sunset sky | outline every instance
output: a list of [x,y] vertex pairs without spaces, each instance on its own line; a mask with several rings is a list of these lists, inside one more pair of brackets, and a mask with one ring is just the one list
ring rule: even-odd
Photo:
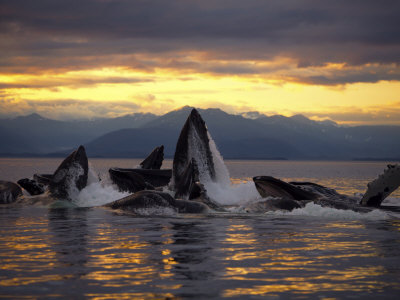
[[220,108],[230,113],[257,111],[268,115],[281,114],[288,116],[300,113],[316,120],[330,119],[342,124],[400,124],[400,1],[339,0],[333,1],[313,1],[309,0],[273,1],[162,0],[156,1],[112,0],[48,0],[40,1],[0,0],[0,118],[36,113],[50,118],[63,119],[113,117],[136,112],[147,112],[162,114],[185,105],[203,108]]

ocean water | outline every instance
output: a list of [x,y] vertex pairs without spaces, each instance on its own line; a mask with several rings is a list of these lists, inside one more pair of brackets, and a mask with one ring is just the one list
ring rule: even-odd
[[[283,299],[291,298],[334,299],[354,298],[371,299],[397,299],[400,295],[400,216],[397,210],[377,210],[367,214],[325,208],[312,204],[289,213],[277,212],[262,214],[249,214],[236,210],[229,213],[216,213],[205,215],[180,215],[165,211],[148,212],[142,215],[134,215],[93,206],[99,205],[124,196],[113,188],[107,177],[108,167],[135,167],[141,160],[117,159],[90,159],[91,168],[90,185],[75,199],[80,208],[54,209],[39,207],[0,206],[0,297],[12,299],[38,298],[63,299],[182,299],[186,298]],[[344,194],[360,196],[365,190],[366,184],[378,176],[386,166],[384,162],[264,161],[225,161],[233,185],[228,187],[209,187],[222,204],[239,204],[257,197],[251,178],[258,175],[269,175],[290,181],[311,181],[333,188]],[[53,173],[62,159],[4,159],[0,160],[0,179],[13,181],[39,173]],[[400,192],[396,191],[384,204],[400,206]],[[171,167],[171,161],[166,160],[163,167]]]

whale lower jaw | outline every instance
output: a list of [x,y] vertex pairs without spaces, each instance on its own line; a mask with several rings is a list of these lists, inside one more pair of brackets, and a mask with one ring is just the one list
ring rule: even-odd
[[208,212],[208,207],[202,203],[200,203],[193,201],[174,199],[170,194],[158,191],[148,191],[143,190],[108,204],[104,205],[104,207],[113,209],[114,210],[122,210],[126,211],[137,212],[144,209],[154,208],[155,207],[160,208],[169,209],[177,213],[203,213]]

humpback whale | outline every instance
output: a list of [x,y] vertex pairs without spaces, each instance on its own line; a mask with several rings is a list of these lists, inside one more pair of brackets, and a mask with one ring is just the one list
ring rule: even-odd
[[[221,211],[223,208],[209,197],[203,183],[210,180],[213,181],[216,177],[215,165],[210,147],[210,141],[207,128],[205,123],[196,109],[193,109],[187,119],[182,129],[179,137],[177,143],[173,161],[173,169],[133,169],[111,168],[109,171],[111,179],[122,191],[137,192],[145,190],[150,190],[164,186],[168,184],[168,188],[174,193],[174,198],[178,201],[174,204],[185,203],[184,207],[186,212],[200,212],[197,208],[199,203],[212,209]],[[139,165],[144,166],[148,166],[147,162],[155,160],[156,155],[158,163],[154,167],[161,166],[164,148],[161,146],[154,149],[150,155]],[[123,201],[124,205],[132,205],[136,198],[134,197],[127,201]],[[167,202],[171,205],[172,202]]]
[[[187,119],[182,129],[179,137],[177,143],[173,161],[173,169],[133,169],[111,168],[109,172],[114,183],[122,190],[132,191],[133,188],[129,190],[127,186],[131,185],[136,187],[139,183],[140,188],[135,190],[140,197],[129,196],[117,205],[109,205],[110,208],[136,206],[142,207],[143,203],[166,207],[166,203],[180,212],[193,213],[205,212],[204,207],[208,207],[215,210],[223,210],[220,206],[207,195],[207,192],[202,182],[209,180],[215,180],[216,173],[207,129],[204,121],[196,109],[193,109]],[[167,200],[159,201],[162,196],[158,191],[148,191],[168,184],[168,188],[174,193],[175,203],[167,196]],[[154,156],[158,156],[158,163],[163,157],[163,145],[154,149],[150,155],[139,165],[144,166],[148,166],[145,162],[152,161]],[[151,200],[136,200],[143,198],[144,196],[153,195]],[[138,192],[139,191],[146,191],[146,193]],[[124,181],[124,177],[129,179]]]
[[216,172],[214,158],[210,146],[210,140],[208,131],[204,121],[196,109],[193,108],[182,129],[179,137],[177,143],[173,161],[172,177],[169,186],[170,189],[175,192],[175,197],[203,203],[215,210],[222,210],[224,209],[209,196],[205,187],[206,182],[216,182]]
[[213,158],[210,147],[210,142],[207,129],[204,121],[196,109],[193,108],[182,129],[178,139],[173,161],[172,179],[170,185],[172,189],[178,192],[180,196],[187,197],[190,193],[191,186],[193,185],[193,181],[215,180],[216,175]]
[[160,169],[164,158],[164,146],[162,145],[155,148],[140,164],[141,168],[135,168],[131,169],[125,168],[110,168],[109,171],[110,177],[113,183],[117,185],[120,191],[124,191],[135,192],[147,189],[152,189],[167,185],[170,181],[172,173],[172,169]]
[[[111,180],[121,191],[132,193],[121,199],[113,201],[103,206],[108,209],[137,212],[142,209],[153,208],[167,208],[179,213],[205,213],[211,211],[229,211],[228,207],[221,204],[215,199],[213,193],[212,184],[220,185],[222,159],[219,157],[205,123],[196,109],[192,109],[180,133],[176,146],[172,169],[161,169],[164,156],[164,149],[162,145],[156,148],[140,163],[140,167],[130,169],[118,168],[110,168],[109,173]],[[334,190],[315,183],[307,182],[286,182],[270,176],[257,176],[253,178],[254,185],[261,198],[252,203],[248,203],[243,206],[244,210],[250,212],[263,212],[277,210],[284,210],[288,211],[303,207],[310,202],[339,209],[348,209],[360,212],[367,212],[381,205],[382,201],[400,186],[400,165],[389,165],[383,174],[369,184],[367,190],[361,199],[340,194]],[[8,181],[0,181],[0,203],[37,204],[51,205],[60,200],[64,200],[72,205],[78,193],[86,187],[88,182],[88,159],[84,147],[80,146],[64,160],[53,174],[35,174],[33,180],[25,179],[18,181],[19,185]],[[31,197],[24,196],[20,186],[30,193]],[[42,192],[47,186],[47,192]]]
[[[64,200],[71,202],[74,198],[82,189],[86,187],[88,179],[88,160],[84,146],[80,146],[66,158],[62,162],[52,175],[47,174],[43,175],[35,174],[33,180],[25,178],[18,181],[19,185],[9,182],[0,181],[0,203],[39,204],[48,205],[60,200]],[[20,187],[23,187],[32,197],[24,196]],[[47,192],[44,191],[47,186]]]
[[[264,201],[248,204],[244,210],[262,212],[273,210],[290,210],[303,207],[311,201],[322,206],[327,206],[339,209],[348,209],[360,212],[367,212],[372,210],[368,207],[379,207],[381,203],[388,195],[400,186],[400,165],[388,166],[389,167],[379,178],[368,185],[368,189],[363,198],[360,202],[355,198],[340,194],[333,190],[314,183],[288,183],[270,176],[255,176],[253,180],[257,190],[262,198],[269,198]],[[185,123],[179,136],[174,157],[171,183],[169,187],[175,192],[175,197],[198,201],[215,210],[224,210],[223,206],[219,205],[206,190],[205,183],[216,180],[216,173],[215,164],[210,146],[210,136],[204,121],[196,109],[193,109]]]
[[[270,176],[255,176],[253,180],[258,191],[263,198],[272,197],[277,198],[286,203],[292,203],[293,207],[291,210],[297,206],[302,207],[307,203],[311,201],[319,205],[340,209],[347,209],[362,212],[370,212],[372,207],[379,207],[384,199],[400,186],[400,165],[388,165],[388,168],[383,171],[385,172],[375,180],[369,183],[361,201],[355,198],[340,194],[334,190],[315,183],[307,182],[292,182],[288,183]],[[275,200],[278,204],[280,200]]]

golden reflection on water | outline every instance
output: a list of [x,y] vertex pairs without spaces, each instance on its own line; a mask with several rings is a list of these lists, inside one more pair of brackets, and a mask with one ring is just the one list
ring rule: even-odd
[[[343,270],[328,270],[324,275],[307,276],[289,277],[276,279],[271,277],[267,278],[249,278],[249,276],[233,276],[231,279],[247,281],[263,281],[268,282],[268,285],[255,285],[250,288],[240,288],[228,289],[223,292],[223,297],[229,297],[245,295],[253,295],[264,296],[268,294],[280,292],[295,292],[305,294],[328,291],[361,291],[378,290],[390,285],[384,282],[379,282],[374,280],[370,281],[366,280],[383,274],[387,272],[382,266],[368,266],[366,267],[351,268]],[[235,275],[248,275],[255,274],[259,272],[264,272],[268,269],[252,268],[249,271],[230,269],[228,274]],[[325,281],[320,283],[317,281]]]
[[360,285],[356,285],[353,283],[319,283],[301,282],[301,284],[296,283],[280,284],[256,285],[252,287],[248,288],[241,288],[229,289],[225,290],[222,294],[223,297],[234,297],[246,295],[268,296],[276,295],[277,297],[278,293],[289,292],[294,292],[302,294],[308,294],[318,292],[331,292],[333,291],[338,292],[342,291],[351,292],[374,291],[381,289],[389,285],[383,282],[370,282],[370,284],[362,283]]
[[169,299],[177,299],[173,294],[169,293],[127,293],[99,294],[93,294],[89,293],[91,294],[85,294],[85,296],[90,298],[94,300],[106,300],[115,299],[119,300],[132,299],[144,299],[142,300],[149,299],[164,299],[162,300]]
[[[46,275],[27,277],[26,276],[22,277],[16,277],[8,279],[4,279],[0,281],[0,286],[18,286],[32,284],[43,282],[54,281],[58,281],[67,280],[73,278],[73,276],[71,275],[57,275],[53,274],[55,275]],[[38,270],[34,270],[32,271],[36,271]]]
[[[101,270],[91,272],[83,277],[91,280],[102,281],[102,286],[111,287],[117,287],[143,285],[150,283],[156,278],[166,279],[175,275],[171,271],[173,267],[177,263],[171,255],[171,251],[165,247],[174,242],[169,232],[167,234],[165,228],[158,229],[165,234],[157,238],[160,249],[153,255],[154,247],[151,243],[144,241],[137,229],[130,232],[129,239],[116,240],[116,237],[124,236],[119,232],[115,232],[111,229],[107,227],[105,228],[99,228],[91,243],[104,245],[102,247],[91,249],[91,258],[87,265],[87,267]],[[128,294],[115,294],[110,298],[123,299],[131,297],[139,297],[152,298],[157,294]],[[175,289],[180,287],[177,285],[164,285],[165,288]],[[105,295],[96,295],[95,299],[110,299]],[[154,255],[159,258],[155,260]]]
[[395,220],[391,222],[391,226],[398,231],[400,231],[400,220]]
[[[374,279],[387,273],[386,269],[380,266],[355,267],[340,269],[344,266],[337,266],[333,263],[338,260],[344,260],[356,258],[378,257],[379,252],[374,243],[367,240],[350,240],[351,234],[343,232],[299,232],[294,235],[287,233],[271,238],[271,245],[281,245],[281,247],[274,248],[264,247],[257,245],[257,238],[250,227],[246,225],[238,226],[229,226],[226,242],[230,244],[242,244],[242,248],[227,247],[222,249],[230,254],[224,258],[228,261],[235,261],[258,260],[257,266],[235,267],[226,267],[224,275],[225,279],[246,282],[269,282],[265,285],[257,284],[251,287],[226,289],[222,295],[226,297],[231,297],[249,295],[266,296],[284,292],[311,293],[327,291],[365,291],[381,289],[389,284],[383,282],[379,282]],[[363,229],[366,226],[356,221],[344,223],[340,222],[323,225],[327,228]],[[290,273],[292,270],[295,276],[283,278],[272,276],[278,272]],[[291,247],[283,247],[285,244]],[[319,255],[308,255],[312,253]],[[396,287],[400,288],[400,284]]]
[[46,224],[47,220],[43,218],[37,218],[39,219],[21,217],[13,220],[13,224],[7,224],[12,227],[13,235],[0,231],[1,259],[0,269],[5,271],[22,272],[27,272],[33,274],[10,278],[2,278],[0,281],[0,286],[18,286],[50,281],[64,280],[69,276],[63,275],[46,275],[36,276],[37,273],[53,269],[56,263],[56,254],[49,245],[49,241],[45,239],[50,234]]
[[358,221],[349,221],[345,222],[341,221],[342,222],[332,222],[322,225],[326,228],[336,228],[353,229],[364,229],[366,228],[365,225]]
[[245,178],[231,178],[233,177],[230,178],[231,184],[236,185],[249,182],[250,181],[252,181],[252,178],[249,177]]
[[230,245],[242,244],[251,245],[255,243],[256,243],[256,236],[254,232],[254,229],[248,225],[242,224],[232,224],[234,225],[230,225],[227,229],[227,236],[225,239],[225,243],[232,244]]
[[[55,224],[51,226],[42,220],[34,222],[35,229],[30,228],[30,223],[19,220],[16,235],[0,235],[1,254],[2,258],[0,268],[4,274],[8,270],[21,273],[11,278],[3,277],[0,281],[0,287],[12,287],[51,282],[66,282],[74,280],[87,280],[89,286],[108,288],[106,295],[95,290],[84,296],[96,299],[157,299],[174,298],[174,290],[187,289],[188,281],[179,281],[185,276],[181,269],[193,275],[205,268],[212,278],[223,283],[234,282],[221,291],[220,297],[252,296],[277,296],[281,293],[292,292],[305,295],[313,293],[329,291],[363,292],[376,291],[388,287],[400,290],[400,284],[388,283],[378,279],[390,272],[381,265],[355,265],[347,266],[345,262],[368,261],[368,257],[381,257],[383,249],[377,243],[367,237],[357,235],[355,231],[367,229],[365,223],[357,221],[336,222],[332,221],[320,225],[322,229],[339,229],[337,230],[316,230],[308,228],[292,229],[288,231],[266,227],[264,231],[257,227],[257,221],[228,219],[226,227],[211,228],[219,233],[206,241],[212,243],[210,255],[216,250],[219,256],[214,257],[215,266],[202,265],[203,261],[192,262],[190,256],[176,254],[181,250],[185,255],[200,245],[190,243],[196,236],[197,231],[183,230],[184,235],[177,235],[178,230],[172,225],[164,227],[157,224],[147,227],[136,228],[124,227],[113,227],[106,224],[84,224],[87,228],[79,226],[75,232],[61,227],[61,236]],[[53,274],[52,268],[68,265],[75,255],[77,250],[79,258],[78,269],[85,269],[83,273],[65,275]],[[400,230],[400,222],[394,221],[390,223],[394,230]],[[142,287],[151,288],[151,292],[134,292]],[[205,225],[200,233],[208,237],[208,232]],[[80,239],[74,241],[74,235],[84,232]],[[109,293],[111,288],[116,288],[116,293]],[[193,276],[189,285],[194,283]],[[186,237],[189,244],[184,244]]]

